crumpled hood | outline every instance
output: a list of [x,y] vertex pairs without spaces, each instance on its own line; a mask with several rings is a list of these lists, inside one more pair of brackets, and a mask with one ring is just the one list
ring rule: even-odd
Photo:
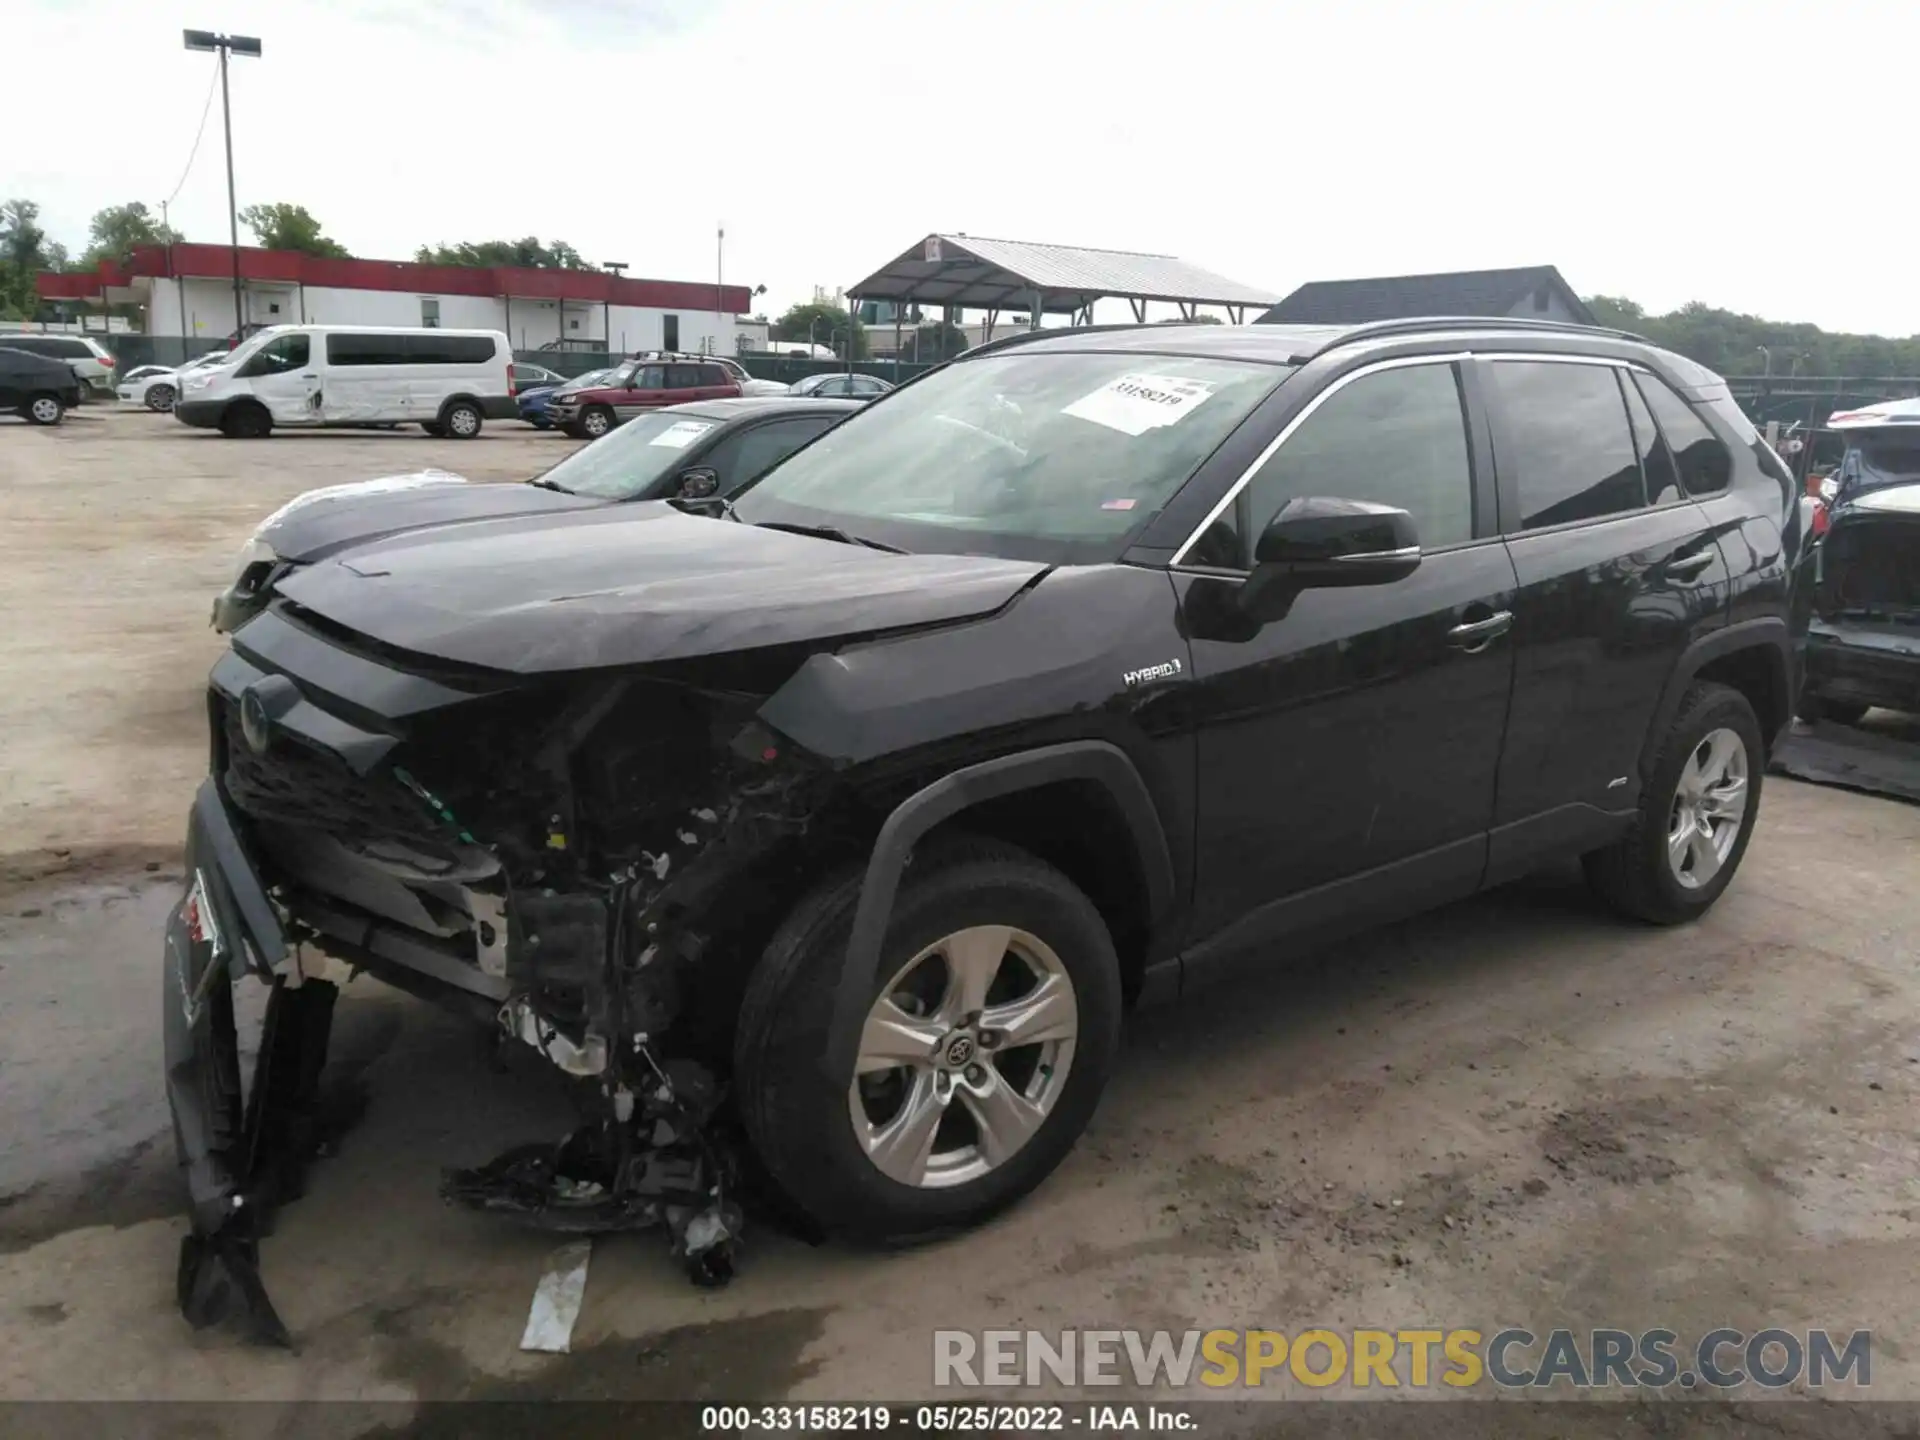
[[525,674],[633,665],[964,620],[997,611],[1049,567],[1031,562],[953,555],[893,555],[867,548],[683,513],[664,502],[644,502],[416,531],[363,545],[294,574],[279,586],[285,599],[384,644],[454,662]]
[[283,559],[307,564],[343,548],[424,526],[603,505],[605,500],[576,496],[527,484],[471,484],[458,475],[434,469],[331,486],[303,493],[269,516],[256,531],[256,538],[265,541]]

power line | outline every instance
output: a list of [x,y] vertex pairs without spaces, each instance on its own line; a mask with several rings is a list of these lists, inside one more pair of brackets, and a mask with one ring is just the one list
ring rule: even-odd
[[211,103],[219,78],[217,67],[210,83],[203,110],[190,153],[180,179],[166,201],[162,202],[164,208],[169,207],[177,197],[191,171],[210,113]]

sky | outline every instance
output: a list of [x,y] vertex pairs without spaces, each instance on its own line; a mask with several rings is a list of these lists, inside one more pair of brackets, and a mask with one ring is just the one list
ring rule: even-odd
[[0,153],[0,196],[38,200],[49,233],[78,254],[96,209],[140,198],[195,240],[225,240],[227,216],[218,95],[190,167],[216,59],[181,47],[183,27],[259,35],[265,55],[231,62],[237,200],[305,204],[355,255],[405,260],[420,243],[540,235],[644,277],[712,282],[722,224],[726,282],[767,286],[767,312],[858,280],[934,231],[1170,254],[1279,295],[1313,279],[1554,263],[1579,293],[1625,295],[1658,313],[1690,301],[1838,330],[1920,334],[1920,291],[1904,165],[1856,212],[1844,184],[1903,152],[1920,15],[1914,0],[1319,0],[967,0],[830,0],[8,0],[6,111],[42,109],[65,142]]

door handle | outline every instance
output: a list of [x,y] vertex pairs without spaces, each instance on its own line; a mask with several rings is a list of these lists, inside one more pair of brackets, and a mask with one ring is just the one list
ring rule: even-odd
[[1484,619],[1455,625],[1448,633],[1449,644],[1469,654],[1482,652],[1495,639],[1509,631],[1514,620],[1510,611],[1499,611]]
[[1690,579],[1697,575],[1708,567],[1716,557],[1715,552],[1711,550],[1701,550],[1677,558],[1669,562],[1666,568],[1669,575],[1681,579]]

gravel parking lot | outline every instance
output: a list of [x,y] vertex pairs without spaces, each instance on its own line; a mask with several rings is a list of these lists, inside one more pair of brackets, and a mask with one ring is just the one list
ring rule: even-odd
[[437,466],[490,482],[536,474],[574,442],[504,424],[467,443],[407,431],[228,442],[157,415],[85,409],[54,431],[0,421],[0,820],[0,1397],[514,1397],[899,1398],[928,1392],[934,1327],[1503,1326],[1874,1329],[1873,1394],[1920,1400],[1920,809],[1771,776],[1742,876],[1707,920],[1682,932],[1632,928],[1600,912],[1573,874],[1547,874],[1132,1023],[1120,1073],[1085,1143],[1038,1195],[983,1232],[913,1252],[878,1256],[810,1246],[761,1225],[730,1289],[694,1291],[653,1235],[599,1243],[571,1356],[533,1357],[516,1349],[549,1240],[440,1206],[436,1172],[552,1131],[563,1107],[542,1064],[504,1055],[437,1011],[357,981],[335,1023],[335,1078],[364,1092],[368,1109],[264,1246],[264,1274],[301,1349],[291,1356],[188,1330],[172,1303],[180,1208],[158,1058],[160,922],[177,889],[182,818],[205,763],[203,676],[220,648],[206,611],[252,523],[295,493],[322,484]]

